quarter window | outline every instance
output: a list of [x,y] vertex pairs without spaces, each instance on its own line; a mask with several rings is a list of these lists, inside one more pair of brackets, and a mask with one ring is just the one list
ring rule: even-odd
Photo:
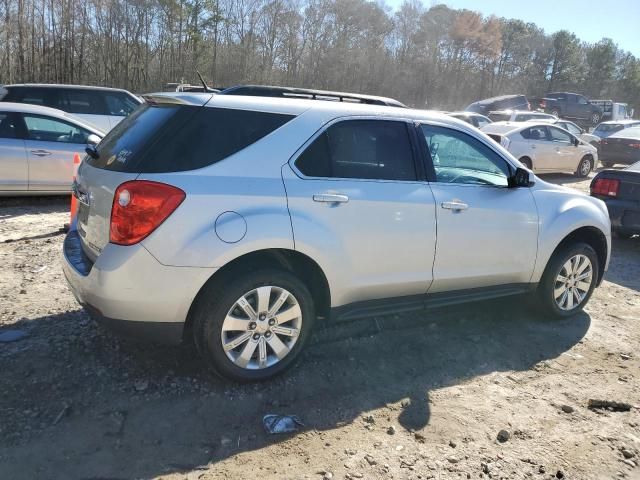
[[133,112],[139,104],[126,94],[122,93],[106,93],[104,97],[106,104],[108,115],[117,116],[126,116]]
[[436,181],[444,183],[499,186],[504,187],[508,186],[508,179],[510,175],[510,170],[506,161],[484,144],[467,134],[454,130],[442,127],[427,125],[421,125],[433,163],[436,175]]
[[333,125],[320,135],[297,159],[296,166],[304,175],[316,177],[345,178],[376,180],[415,181],[417,177],[407,127],[405,122],[380,120],[347,120]]
[[27,138],[30,140],[54,142],[82,144],[86,143],[90,132],[74,125],[54,118],[37,115],[33,115],[23,114],[24,121],[27,129]]

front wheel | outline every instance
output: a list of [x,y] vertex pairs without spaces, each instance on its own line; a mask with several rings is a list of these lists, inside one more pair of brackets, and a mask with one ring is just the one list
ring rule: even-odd
[[312,327],[315,314],[313,299],[306,286],[294,275],[285,271],[268,269],[248,273],[234,281],[227,283],[212,283],[205,286],[194,309],[194,339],[199,352],[211,370],[222,377],[241,382],[265,380],[283,372],[293,364],[304,346]]
[[560,116],[560,111],[556,109],[552,109],[554,110],[551,110],[550,114],[554,116],[559,118]]
[[576,171],[575,175],[582,178],[587,177],[593,168],[593,161],[591,157],[585,156],[580,162]]
[[569,317],[581,311],[593,292],[596,284],[599,272],[599,264],[597,254],[591,246],[582,242],[578,242],[560,249],[555,252],[548,263],[538,288],[538,294],[541,308],[547,313],[556,317]]
[[593,113],[591,116],[591,121],[592,125],[596,125],[600,122],[601,116],[599,113]]

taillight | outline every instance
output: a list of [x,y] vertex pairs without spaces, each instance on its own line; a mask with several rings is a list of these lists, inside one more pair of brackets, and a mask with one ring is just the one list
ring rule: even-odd
[[616,179],[596,178],[591,187],[591,194],[594,195],[606,196],[613,197],[617,197],[620,183],[620,181]]
[[185,192],[178,188],[167,184],[143,180],[139,181],[134,180],[123,183],[116,189],[112,206],[110,228],[110,243],[122,245],[132,245],[138,243],[150,234],[170,216],[186,197]]

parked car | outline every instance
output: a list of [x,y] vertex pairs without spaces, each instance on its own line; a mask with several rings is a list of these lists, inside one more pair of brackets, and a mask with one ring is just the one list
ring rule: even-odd
[[540,108],[546,112],[560,118],[573,120],[580,124],[593,125],[597,125],[601,120],[603,115],[603,111],[602,107],[592,104],[587,97],[576,93],[566,92],[554,92],[546,94],[544,98],[538,99],[531,99],[535,109]]
[[0,196],[30,194],[35,195],[70,193],[73,173],[73,157],[76,152],[84,157],[87,143],[97,144],[104,135],[102,131],[63,111],[32,105],[0,102]]
[[541,112],[516,110],[502,110],[498,111],[493,111],[488,114],[488,117],[494,122],[504,121],[515,122],[523,122],[533,120],[554,120],[558,118],[555,116]]
[[142,99],[125,90],[110,88],[90,86],[49,84],[16,84],[0,86],[0,101],[8,102],[32,104],[58,109],[72,114],[97,127],[102,131],[107,132],[142,103]]
[[607,267],[610,249],[610,222],[603,202],[566,188],[546,183],[521,167],[515,158],[479,130],[455,118],[426,111],[345,102],[180,93],[156,95],[113,130],[80,166],[76,186],[80,210],[64,242],[63,271],[78,301],[99,320],[130,334],[172,342],[192,339],[209,367],[224,377],[243,381],[265,379],[288,368],[301,352],[316,322],[348,319],[522,293],[536,296],[539,305],[554,317],[566,317],[581,311]]
[[586,177],[596,167],[598,160],[598,153],[595,147],[582,141],[567,131],[552,125],[542,122],[537,123],[533,122],[516,123],[512,122],[496,122],[486,126],[482,130],[516,157],[528,168],[537,173],[566,172],[571,172],[580,177]]
[[598,106],[603,110],[602,120],[606,121],[625,120],[631,118],[633,115],[633,109],[629,109],[628,104],[624,103],[614,102],[611,100],[592,100],[589,101],[594,105]]
[[630,165],[640,160],[640,126],[620,130],[601,140],[600,148],[602,164],[606,167],[610,167],[616,164],[623,164]]
[[591,195],[604,201],[607,205],[613,231],[618,237],[627,238],[640,233],[640,161],[622,170],[604,170],[598,173],[592,181],[590,187]]
[[640,126],[640,120],[636,120],[628,119],[630,120],[614,121],[608,121],[600,123],[593,131],[593,134],[597,136],[601,139],[605,138],[613,134],[626,128],[630,128],[636,126]]
[[509,109],[518,110],[530,110],[530,104],[525,95],[503,95],[482,100],[472,103],[463,110],[478,113],[484,115],[488,115],[489,112],[493,111]]
[[447,115],[464,121],[472,125],[477,128],[481,128],[486,125],[493,122],[492,120],[485,116],[478,113],[470,112],[448,112]]
[[567,120],[555,118],[551,120],[532,120],[532,122],[538,122],[543,121],[547,123],[555,125],[567,131],[573,135],[577,137],[584,142],[590,144],[598,149],[599,147],[600,137],[596,136],[597,135],[587,133],[585,129],[582,128],[574,123]]

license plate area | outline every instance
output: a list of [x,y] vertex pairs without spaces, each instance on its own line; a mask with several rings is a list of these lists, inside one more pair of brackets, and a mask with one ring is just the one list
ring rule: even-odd
[[88,221],[89,213],[89,206],[80,202],[79,201],[78,214],[77,212],[78,218],[78,223],[85,225],[87,225]]

